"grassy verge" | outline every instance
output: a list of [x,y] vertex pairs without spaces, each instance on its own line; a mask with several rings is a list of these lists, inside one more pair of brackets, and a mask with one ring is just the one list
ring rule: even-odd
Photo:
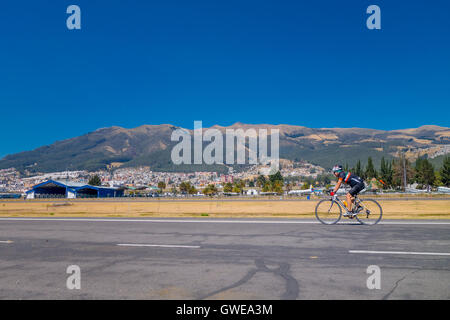
[[[8,202],[0,203],[0,217],[125,217],[237,217],[269,217],[292,218],[314,218],[314,211],[317,201],[313,200],[300,202],[284,201],[246,201],[234,202],[217,200],[208,202],[97,202],[87,202],[67,201],[65,205],[49,202],[32,201],[28,202]],[[383,208],[384,219],[450,219],[450,200],[433,201],[411,200],[387,201],[379,200]]]

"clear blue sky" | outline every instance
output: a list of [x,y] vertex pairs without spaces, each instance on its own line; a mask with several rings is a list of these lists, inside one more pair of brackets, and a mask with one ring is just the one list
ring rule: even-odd
[[[387,1],[373,0],[333,1],[237,0],[171,1],[108,1],[88,0],[30,1],[2,1],[0,9],[0,81],[1,135],[0,156],[30,149],[113,125],[129,128],[145,124],[167,123],[192,128],[194,120],[202,120],[205,127],[215,124],[230,125],[236,122],[304,125],[310,127],[361,127],[383,129],[409,128],[427,124],[450,126],[450,1]],[[66,28],[66,7],[71,4],[79,4],[82,14],[82,30],[71,31]],[[366,9],[372,3],[381,7],[382,30],[367,30],[366,25]]]

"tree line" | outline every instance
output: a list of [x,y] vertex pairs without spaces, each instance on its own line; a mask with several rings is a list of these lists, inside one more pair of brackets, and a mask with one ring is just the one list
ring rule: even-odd
[[431,187],[444,186],[450,187],[450,157],[445,157],[443,163],[441,170],[436,170],[430,161],[424,157],[419,157],[413,163],[403,155],[390,161],[382,157],[379,171],[375,167],[371,157],[368,158],[367,165],[364,169],[359,159],[354,167],[349,168],[347,164],[344,168],[345,171],[349,171],[357,175],[366,180],[377,179],[385,190],[391,188],[398,189],[404,186],[405,179],[407,184],[417,183],[420,189],[425,188],[429,191]]

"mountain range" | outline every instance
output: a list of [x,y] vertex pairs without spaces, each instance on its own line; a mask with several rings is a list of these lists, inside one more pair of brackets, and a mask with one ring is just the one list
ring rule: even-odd
[[[128,129],[116,126],[101,129],[73,138],[56,142],[33,150],[5,156],[0,162],[0,169],[13,167],[22,172],[30,174],[41,172],[52,172],[70,170],[86,170],[91,171],[114,167],[127,167],[148,166],[155,171],[212,171],[225,172],[229,169],[223,165],[174,165],[171,160],[171,150],[178,142],[171,141],[171,135],[174,130],[182,128],[169,124],[143,125],[136,128]],[[210,127],[224,132],[228,129],[269,129],[279,129],[280,145],[280,158],[295,161],[306,161],[327,168],[337,163],[352,166],[360,159],[364,164],[370,156],[377,166],[383,156],[389,160],[404,151],[409,159],[421,156],[429,157],[435,165],[440,166],[443,156],[450,152],[450,128],[428,125],[417,128],[397,130],[382,130],[359,128],[310,128],[302,126],[289,125],[251,124],[236,123],[228,127],[216,126]],[[191,133],[194,131],[185,129]]]

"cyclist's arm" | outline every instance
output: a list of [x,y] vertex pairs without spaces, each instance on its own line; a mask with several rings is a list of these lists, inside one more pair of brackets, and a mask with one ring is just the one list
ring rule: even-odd
[[339,189],[340,188],[343,181],[342,177],[341,179],[340,177],[333,191],[333,193],[336,193]]

